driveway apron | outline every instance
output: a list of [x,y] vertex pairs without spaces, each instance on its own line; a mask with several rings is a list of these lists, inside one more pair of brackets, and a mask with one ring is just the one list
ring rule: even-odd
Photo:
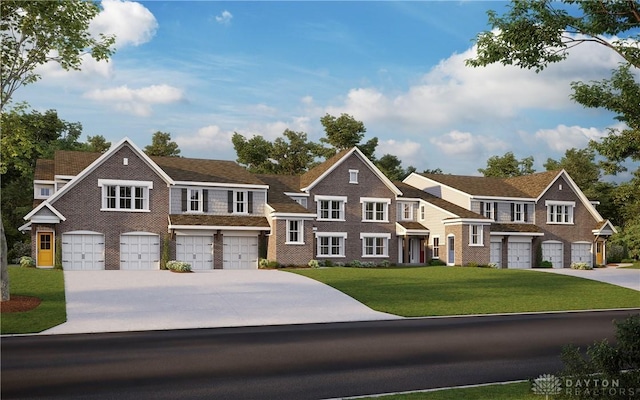
[[296,274],[272,270],[223,270],[199,271],[192,273],[176,273],[157,271],[64,271],[67,312],[67,322],[42,332],[42,334],[61,334],[221,327],[337,322],[396,319],[401,317],[375,311],[341,292],[319,282]]
[[565,275],[574,276],[582,278],[594,280],[619,286],[635,290],[640,291],[640,269],[619,268],[614,266],[610,266],[605,268],[596,268],[592,270],[577,270],[568,268],[554,269],[550,268],[532,269],[532,271],[540,271]]

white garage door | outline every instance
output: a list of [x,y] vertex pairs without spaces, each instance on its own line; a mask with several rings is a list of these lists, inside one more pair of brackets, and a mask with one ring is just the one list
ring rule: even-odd
[[531,268],[531,244],[527,242],[508,242],[508,268],[521,269],[527,268]]
[[502,243],[500,242],[491,242],[490,245],[490,263],[495,264],[499,267],[501,267],[502,255]]
[[190,263],[193,270],[200,270],[213,269],[213,237],[207,236],[176,236],[176,260]]
[[542,260],[551,262],[553,268],[563,268],[563,244],[554,242],[542,242]]
[[586,263],[590,266],[592,266],[592,262],[591,245],[590,243],[571,243],[571,262],[573,263],[575,262]]
[[102,270],[105,268],[104,235],[97,233],[73,233],[68,233],[62,234],[62,261],[64,270]]
[[258,263],[258,237],[228,236],[223,236],[223,269],[257,269]]
[[159,269],[160,253],[160,239],[159,235],[147,233],[135,232],[137,233],[129,233],[121,235],[120,246],[120,270],[146,270]]

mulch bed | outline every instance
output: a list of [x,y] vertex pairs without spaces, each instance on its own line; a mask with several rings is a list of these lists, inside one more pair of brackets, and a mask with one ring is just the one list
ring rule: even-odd
[[10,300],[0,302],[0,313],[5,313],[22,312],[29,311],[36,308],[41,302],[40,298],[29,296],[11,295]]

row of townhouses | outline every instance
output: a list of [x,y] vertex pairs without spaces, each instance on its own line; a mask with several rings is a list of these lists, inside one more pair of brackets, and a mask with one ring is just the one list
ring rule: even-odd
[[392,182],[357,148],[343,151],[300,176],[257,175],[230,161],[148,156],[126,137],[104,153],[57,151],[53,160],[38,159],[34,182],[34,209],[25,217],[26,223],[20,229],[31,234],[33,255],[39,267],[53,266],[59,250],[64,268],[70,270],[158,269],[162,252],[169,252],[169,258],[191,263],[193,269],[257,269],[259,257],[288,265],[305,265],[312,259],[347,263],[355,260],[395,264],[424,264],[436,258],[449,265],[494,264],[503,268],[530,268],[543,261],[550,261],[554,268],[568,268],[572,262],[606,263],[605,242],[616,230],[609,221],[604,219],[565,171],[552,171],[508,179],[467,176],[412,174],[401,182]]

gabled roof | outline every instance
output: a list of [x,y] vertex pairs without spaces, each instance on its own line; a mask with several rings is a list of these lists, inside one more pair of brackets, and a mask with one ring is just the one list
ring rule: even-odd
[[54,172],[56,176],[75,176],[79,174],[92,163],[100,157],[104,153],[94,152],[71,151],[65,150],[59,150],[55,152],[54,157],[55,167]]
[[267,203],[276,213],[311,214],[307,209],[289,197],[286,193],[295,193],[299,192],[300,182],[300,176],[284,175],[273,175],[261,174],[256,177],[269,186],[267,194]]
[[516,223],[512,224],[508,223],[491,223],[491,234],[495,234],[506,233],[510,234],[517,233],[528,234],[541,235],[543,234],[541,230],[537,225],[531,224]]
[[182,214],[171,214],[169,217],[169,229],[189,229],[189,227],[200,229],[207,227],[211,229],[243,229],[252,228],[255,230],[270,230],[270,226],[266,218],[262,216],[242,216],[220,215],[204,215]]
[[34,180],[53,181],[55,174],[54,170],[55,166],[54,160],[50,159],[39,159],[36,161],[36,165],[34,173]]
[[561,171],[547,171],[518,177],[506,178],[475,176],[450,175],[440,174],[421,174],[419,175],[473,196],[502,197],[512,198],[535,199],[558,177]]
[[477,213],[471,211],[434,195],[428,193],[402,182],[394,182],[394,183],[402,193],[401,197],[397,200],[402,200],[402,198],[421,199],[427,202],[460,218],[487,219],[487,218]]
[[364,164],[393,192],[397,195],[400,195],[400,191],[356,146],[348,150],[343,150],[319,165],[311,169],[301,176],[300,180],[301,190],[308,191],[317,184],[332,171],[352,155],[359,157]]
[[232,161],[200,159],[176,157],[151,157],[152,160],[175,181],[180,182],[191,182],[214,183],[230,184],[263,185],[264,183],[258,179],[255,175],[249,172],[244,168]]

